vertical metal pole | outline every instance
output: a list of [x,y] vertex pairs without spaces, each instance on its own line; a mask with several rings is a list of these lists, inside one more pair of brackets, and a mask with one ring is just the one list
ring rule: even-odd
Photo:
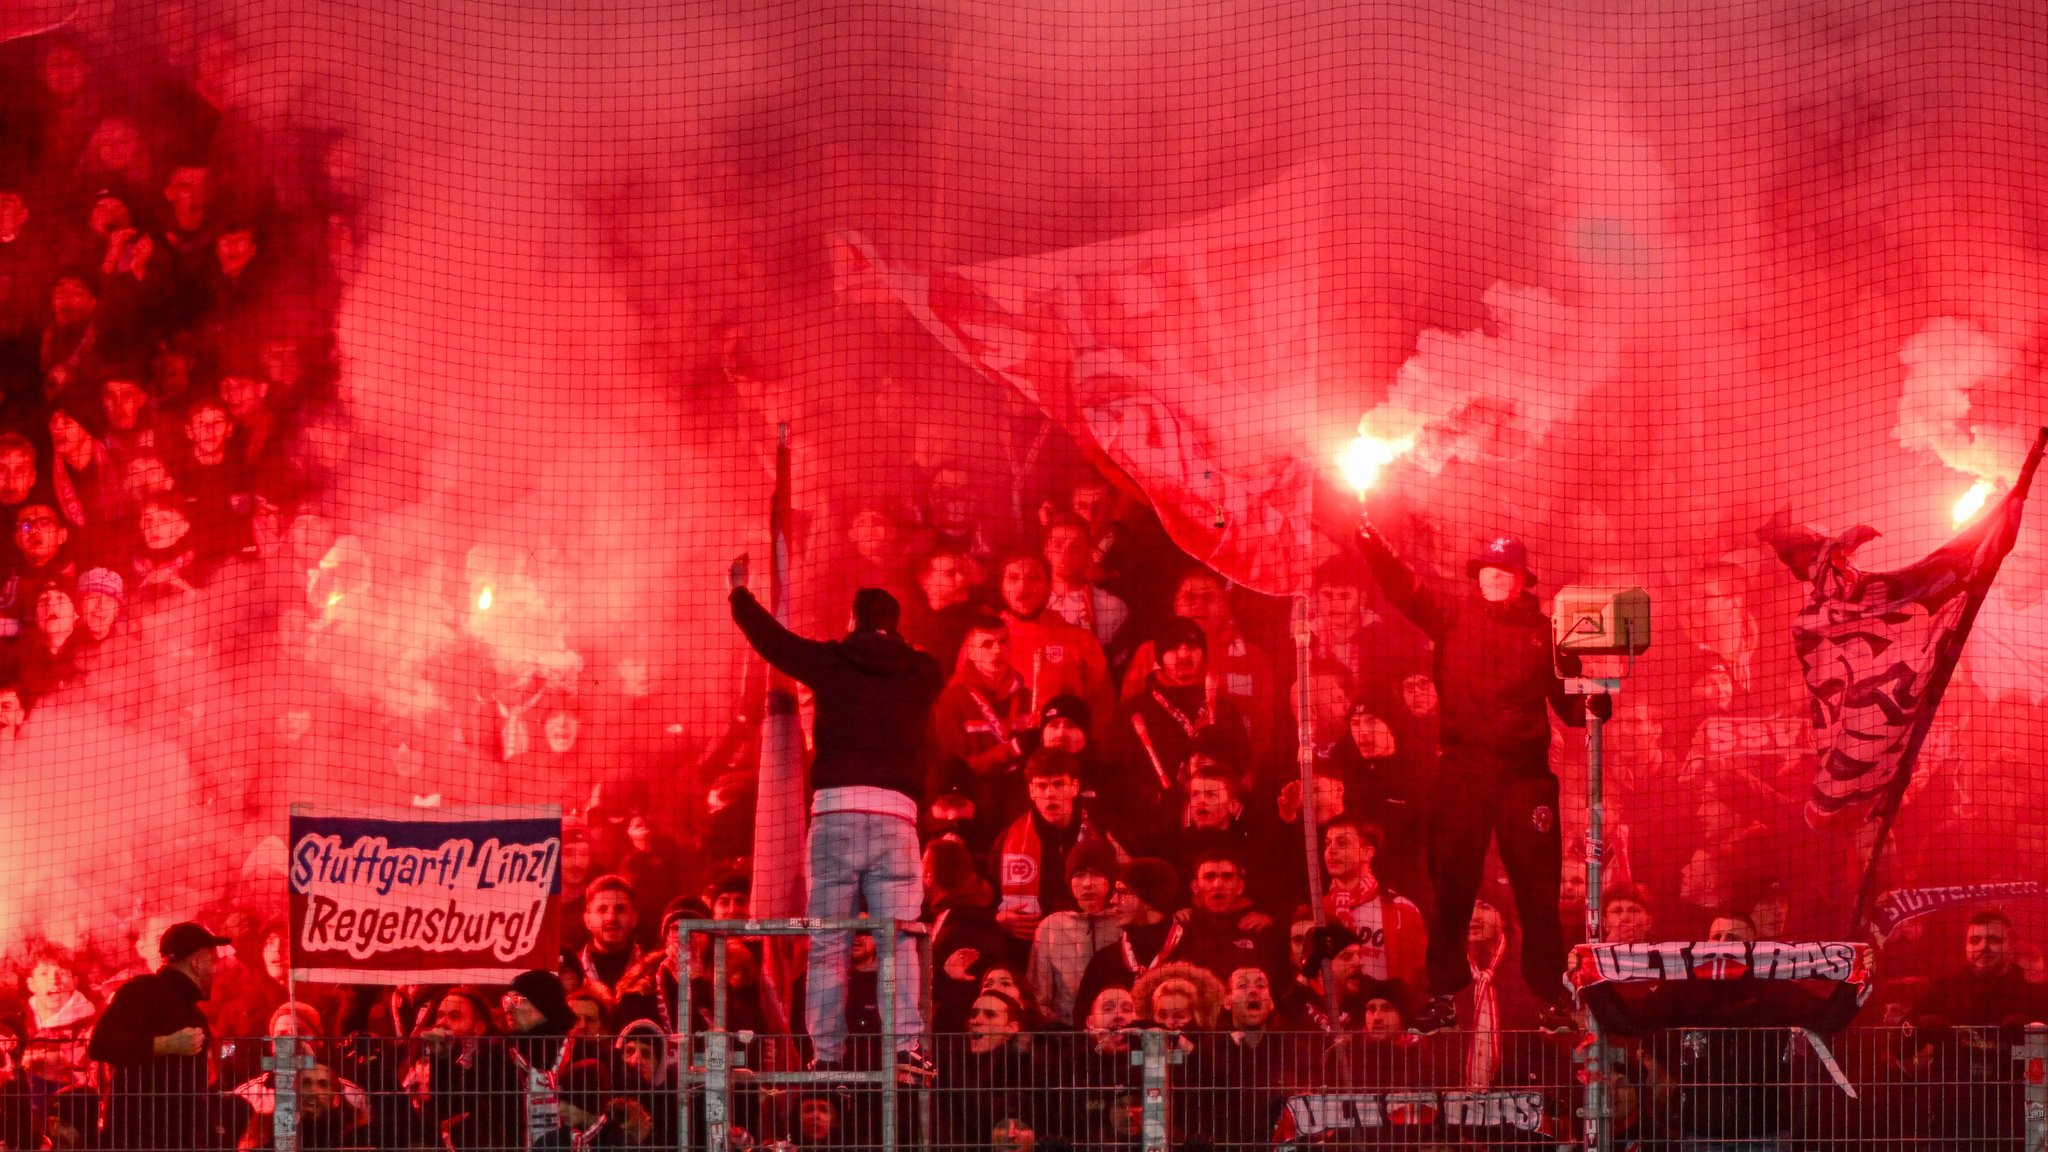
[[297,1035],[281,1035],[273,1039],[273,1056],[264,1062],[270,1066],[273,1077],[273,1146],[276,1152],[299,1152],[299,1107],[297,1084],[301,1063]]
[[1586,939],[1590,942],[1599,941],[1602,905],[1601,893],[1604,855],[1604,720],[1592,712],[1592,701],[1599,697],[1588,696],[1587,724],[1589,824],[1584,847],[1586,882]]
[[[1292,629],[1296,652],[1297,755],[1303,848],[1309,885],[1307,899],[1314,925],[1320,929],[1326,925],[1322,893],[1323,878],[1318,825],[1314,805],[1314,729],[1311,709],[1312,629],[1310,594],[1295,597]],[[1321,973],[1327,1009],[1333,1022],[1338,1018],[1337,994],[1326,958]]]
[[[1132,1056],[1141,1068],[1141,1152],[1170,1152],[1169,1092],[1170,1088],[1167,1066],[1169,1062],[1168,1033],[1158,1028],[1146,1028],[1141,1033],[1141,1049]],[[1180,1056],[1177,1046],[1171,1053],[1172,1059]]]
[[877,961],[877,990],[879,1014],[881,1021],[881,1044],[877,1059],[880,1076],[880,1140],[882,1152],[895,1152],[897,1145],[897,1090],[895,1070],[897,1036],[900,1022],[896,1019],[895,992],[897,977],[895,947],[902,934],[895,920],[887,920],[886,939],[879,926],[882,921],[870,921],[876,927],[869,933],[876,943]]
[[[1587,941],[1594,944],[1600,940],[1604,805],[1603,788],[1604,719],[1595,712],[1593,702],[1600,696],[1588,696],[1587,724],[1589,824],[1585,843]],[[1583,1136],[1587,1152],[1607,1152],[1611,1146],[1610,1104],[1607,1080],[1613,1068],[1599,1019],[1589,1013],[1589,1044],[1586,1054],[1586,1089]]]
[[726,993],[727,961],[724,937],[714,935],[710,937],[712,966],[712,1023],[706,1034],[705,1069],[705,1094],[706,1152],[729,1152],[731,1127],[730,1095],[731,1089],[731,1036],[725,1027],[727,1002]]
[[2025,1152],[2043,1152],[2048,1149],[2048,1024],[2030,1023],[2024,1030],[2023,1043],[2014,1050],[2014,1056],[2022,1062],[2022,1081],[2024,1097]]
[[[298,1036],[277,1037],[272,1049],[274,1098],[273,1139],[276,1152],[298,1152],[300,1145],[298,1125],[299,1111],[297,1080],[301,1065],[311,1063],[298,1050]],[[286,1000],[297,1003],[295,970],[290,957],[291,941],[288,933],[285,941],[286,957]],[[293,1015],[293,1029],[296,1034],[298,1017]]]
[[[935,1010],[933,1001],[934,937],[921,929],[913,935],[918,951],[920,977],[917,990],[920,1006],[920,1018],[925,1024],[925,1032],[918,1038],[924,1044],[928,1055],[935,1051],[936,1041],[932,1033]],[[914,1119],[916,1128],[911,1137],[913,1142],[921,1139],[924,1145],[935,1143],[935,1108],[933,1078],[919,1076],[918,1081]]]
[[678,1040],[678,1128],[681,1148],[692,1148],[693,1119],[690,1101],[692,1082],[690,1071],[694,1050],[691,1028],[692,1015],[691,994],[693,958],[689,949],[689,933],[685,922],[679,921],[675,926],[678,949],[676,1019],[667,1023]]
[[1310,597],[1304,595],[1295,598],[1293,628],[1296,651],[1297,764],[1301,790],[1301,806],[1305,861],[1310,882],[1309,901],[1317,926],[1323,925],[1321,893],[1322,867],[1317,835],[1318,831],[1313,801],[1315,747],[1310,683],[1312,664],[1312,632]]

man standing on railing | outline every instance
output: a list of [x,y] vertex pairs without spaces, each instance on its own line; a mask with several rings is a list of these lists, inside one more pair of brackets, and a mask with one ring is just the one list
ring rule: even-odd
[[[895,598],[880,589],[862,589],[854,595],[852,630],[841,642],[803,639],[781,626],[746,588],[747,564],[743,556],[729,570],[731,613],[752,647],[779,671],[812,690],[814,702],[811,822],[808,848],[808,915],[815,918],[850,918],[862,906],[878,922],[913,921],[920,915],[923,891],[917,836],[918,808],[922,793],[922,753],[933,706],[946,680],[934,658],[911,647],[897,632],[900,610]],[[806,1028],[814,1044],[813,1068],[828,1070],[843,1066],[846,1040],[845,995],[850,947],[843,935],[831,934],[814,941],[808,972]],[[916,942],[906,935],[897,940],[894,1015],[899,1031],[899,1063],[926,1074],[933,1067],[918,1042],[924,1029]]]
[[106,1145],[118,1149],[181,1150],[210,1149],[221,1146],[219,1097],[210,1083],[208,1023],[199,1006],[211,993],[219,946],[233,943],[229,937],[217,935],[195,922],[173,924],[159,939],[160,969],[125,982],[102,1016],[89,1040],[89,1057],[112,1067],[106,1110]]
[[1455,1024],[1455,995],[1473,980],[1465,949],[1470,919],[1489,845],[1495,843],[1510,880],[1523,929],[1521,967],[1530,988],[1546,1000],[1545,1025],[1570,1026],[1562,984],[1566,959],[1555,914],[1561,878],[1562,838],[1559,823],[1559,784],[1548,763],[1551,731],[1547,709],[1575,726],[1584,724],[1585,699],[1566,695],[1554,668],[1549,622],[1530,589],[1535,583],[1522,542],[1509,536],[1494,537],[1468,564],[1469,592],[1455,597],[1424,585],[1371,525],[1361,520],[1356,538],[1386,597],[1435,641],[1435,678],[1442,705],[1441,758],[1428,841],[1429,868],[1436,898],[1428,934],[1428,999],[1414,1018],[1419,1031],[1437,1031]]

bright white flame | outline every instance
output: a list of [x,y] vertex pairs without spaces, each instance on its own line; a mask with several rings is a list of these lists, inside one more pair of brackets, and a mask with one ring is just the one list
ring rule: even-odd
[[1340,467],[1348,483],[1361,497],[1374,486],[1384,468],[1410,449],[1415,441],[1413,437],[1400,440],[1386,440],[1368,435],[1360,435],[1345,451],[1340,460]]
[[1994,489],[1988,482],[1979,481],[1957,500],[1952,510],[1952,521],[1954,526],[1959,528],[1968,523],[1982,511]]
[[492,589],[488,586],[484,586],[477,597],[476,606],[479,611],[489,611],[492,605],[493,599]]

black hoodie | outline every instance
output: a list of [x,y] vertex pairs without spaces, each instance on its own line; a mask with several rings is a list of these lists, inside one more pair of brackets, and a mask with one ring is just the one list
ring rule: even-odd
[[1546,704],[1572,727],[1584,726],[1585,698],[1567,695],[1553,668],[1550,624],[1533,594],[1502,603],[1488,603],[1474,590],[1459,598],[1423,585],[1378,535],[1360,531],[1357,539],[1387,599],[1423,630],[1435,644],[1434,675],[1441,701],[1441,740],[1448,760],[1461,750],[1467,763],[1473,756],[1518,768],[1521,772],[1546,771],[1551,733]]
[[914,649],[894,632],[868,631],[854,632],[841,641],[818,641],[802,638],[780,625],[746,588],[738,588],[729,596],[733,617],[753,648],[773,667],[812,690],[815,699],[814,756],[810,774],[812,789],[861,786],[887,788],[921,802],[923,778],[920,756],[930,722],[931,709],[946,681],[935,658]]

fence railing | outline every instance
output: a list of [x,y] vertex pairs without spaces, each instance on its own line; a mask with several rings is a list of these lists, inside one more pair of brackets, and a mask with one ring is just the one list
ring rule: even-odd
[[[947,1033],[928,1039],[936,1075],[893,1076],[869,1045],[844,1073],[807,1073],[796,1060],[768,1072],[752,1067],[753,1056],[775,1047],[801,1054],[805,1038],[749,1033],[570,1037],[563,1056],[550,1044],[500,1037],[216,1039],[203,1057],[133,1067],[20,1065],[0,1088],[0,1134],[9,1149],[442,1149],[471,1152],[541,1148],[838,1148],[1025,1149],[1063,1144],[1079,1149],[1584,1148],[1587,1066],[1580,1037],[1527,1032],[1369,1035],[1237,1030],[1226,1021],[1216,1029]],[[2048,1027],[1943,1030],[1859,1029],[1824,1037],[1793,1029],[1677,1029],[1611,1044],[1607,1146],[1682,1152],[1896,1149],[1905,1152],[2048,1149]],[[704,1054],[724,1051],[728,1076],[705,1077]],[[728,1118],[724,1133],[703,1123],[713,1113]]]

